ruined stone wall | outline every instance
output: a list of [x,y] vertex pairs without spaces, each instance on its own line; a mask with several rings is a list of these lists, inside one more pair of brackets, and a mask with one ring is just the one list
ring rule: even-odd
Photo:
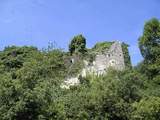
[[111,67],[114,69],[119,70],[123,70],[125,67],[124,59],[124,55],[122,49],[121,43],[119,42],[114,42],[110,49],[102,54],[100,54],[96,55],[95,64],[95,69],[100,73],[105,73],[103,72],[107,71],[108,68]]
[[121,43],[119,42],[114,42],[110,48],[110,49],[105,51],[104,53],[100,53],[96,55],[95,60],[95,62],[94,60],[91,66],[89,63],[89,62],[84,60],[85,67],[82,69],[81,73],[76,77],[67,78],[64,82],[66,83],[64,85],[63,83],[63,88],[69,88],[69,86],[71,86],[76,85],[80,83],[78,79],[80,74],[83,77],[86,77],[87,74],[92,74],[101,75],[107,72],[107,70],[111,67],[116,70],[123,70],[125,68],[124,57],[124,56]]
[[123,70],[125,67],[124,59],[124,55],[122,50],[122,46],[120,42],[115,42],[111,47],[109,51],[108,51],[106,55],[107,59],[106,57],[107,61],[106,60],[107,64],[107,67],[110,67],[111,66],[117,70]]

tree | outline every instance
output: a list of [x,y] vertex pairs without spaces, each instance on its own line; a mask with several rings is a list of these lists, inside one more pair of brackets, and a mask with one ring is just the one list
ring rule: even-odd
[[147,64],[147,73],[151,78],[155,75],[158,75],[160,70],[160,23],[158,19],[154,18],[152,19],[145,24],[143,34],[139,39],[139,45],[141,52],[141,53],[144,58],[144,62],[146,66]]
[[83,53],[81,54],[85,53],[86,49],[86,40],[83,36],[83,35],[80,34],[80,35],[75,36],[71,41],[71,43],[69,45],[69,50],[72,56],[73,53],[78,53],[76,52],[81,53]]

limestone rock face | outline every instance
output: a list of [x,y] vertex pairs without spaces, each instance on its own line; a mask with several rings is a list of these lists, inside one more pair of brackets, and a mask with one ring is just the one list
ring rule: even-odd
[[69,86],[78,85],[80,83],[78,79],[78,76],[81,75],[82,77],[86,77],[87,73],[88,74],[103,75],[110,67],[116,70],[123,70],[125,67],[124,59],[124,55],[122,50],[122,46],[120,42],[117,41],[113,43],[109,50],[107,50],[103,53],[100,53],[96,55],[95,60],[95,62],[94,60],[91,66],[89,63],[89,62],[84,60],[85,68],[83,68],[82,72],[76,77],[72,78],[68,78],[65,82],[66,87],[64,88],[69,88]]

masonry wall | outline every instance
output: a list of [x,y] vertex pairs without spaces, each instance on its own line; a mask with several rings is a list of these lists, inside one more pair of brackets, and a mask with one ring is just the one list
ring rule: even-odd
[[79,79],[78,79],[80,74],[83,77],[87,77],[85,76],[89,73],[93,74],[92,73],[99,75],[100,75],[104,74],[111,66],[114,69],[119,70],[123,70],[125,68],[124,57],[124,56],[121,43],[119,42],[114,42],[112,46],[111,46],[109,50],[106,50],[106,52],[99,54],[97,54],[95,60],[91,66],[89,65],[88,61],[84,61],[85,67],[84,67],[79,75],[75,77],[67,78],[64,82],[61,87],[63,88],[67,88],[68,90],[69,86],[71,86],[76,85],[80,83]]
[[103,72],[107,71],[108,68],[111,67],[117,70],[123,70],[125,67],[124,59],[124,55],[122,49],[121,43],[120,42],[117,42],[113,43],[113,44],[109,50],[102,54],[96,55],[95,64],[95,69],[98,71],[103,73]]

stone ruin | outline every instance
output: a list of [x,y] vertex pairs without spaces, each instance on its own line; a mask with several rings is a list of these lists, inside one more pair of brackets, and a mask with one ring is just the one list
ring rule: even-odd
[[122,48],[122,46],[121,42],[117,41],[115,42],[111,45],[111,46],[109,50],[107,50],[103,53],[98,53],[95,57],[95,59],[92,64],[89,64],[89,62],[85,60],[84,61],[85,66],[82,70],[82,71],[79,75],[75,77],[67,78],[64,82],[64,84],[60,87],[65,88],[69,88],[71,86],[77,85],[81,82],[78,79],[81,74],[82,77],[86,77],[87,74],[99,75],[97,76],[105,74],[110,67],[116,70],[123,70],[125,67],[124,56]]

